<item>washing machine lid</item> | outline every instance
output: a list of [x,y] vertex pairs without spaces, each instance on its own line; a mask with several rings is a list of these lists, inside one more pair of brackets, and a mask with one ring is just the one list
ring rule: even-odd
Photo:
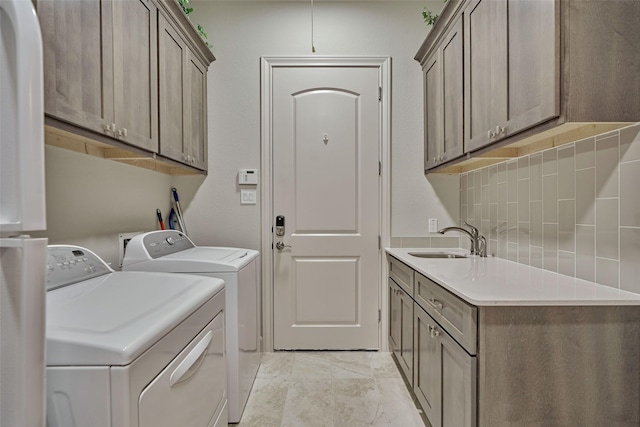
[[201,276],[135,272],[115,272],[47,292],[47,366],[110,365],[128,365],[225,287],[221,279]]
[[123,260],[123,271],[146,271],[184,273],[210,273],[237,272],[248,264],[259,255],[258,251],[247,249],[228,247],[196,246],[187,236],[180,232],[173,230],[147,232],[135,236],[129,241]]

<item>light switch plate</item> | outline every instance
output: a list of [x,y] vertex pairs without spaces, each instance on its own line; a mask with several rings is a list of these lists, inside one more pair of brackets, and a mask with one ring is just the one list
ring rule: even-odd
[[256,190],[243,190],[245,189],[241,190],[241,204],[249,204],[254,205],[256,204],[257,194]]
[[437,218],[430,218],[428,221],[428,231],[431,233],[436,233],[438,230],[438,222]]

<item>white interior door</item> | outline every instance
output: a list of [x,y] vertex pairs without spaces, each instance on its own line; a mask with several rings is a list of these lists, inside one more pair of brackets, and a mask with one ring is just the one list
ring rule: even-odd
[[[379,283],[379,161],[381,129],[379,99],[380,67],[328,67],[308,66],[274,68],[272,76],[272,214],[274,229],[276,216],[284,216],[284,236],[273,235],[273,295],[274,349],[377,349],[379,345],[378,335]],[[279,243],[287,247],[277,249]]]

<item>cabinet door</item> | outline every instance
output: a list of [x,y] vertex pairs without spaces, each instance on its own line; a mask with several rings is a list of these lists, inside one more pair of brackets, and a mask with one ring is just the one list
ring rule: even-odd
[[441,355],[439,351],[439,344],[433,333],[433,329],[436,323],[423,309],[416,305],[414,308],[414,339],[415,359],[413,389],[415,394],[432,426],[433,427],[441,427],[441,408],[442,404],[441,383]]
[[389,279],[389,316],[389,343],[391,350],[395,355],[405,377],[410,384],[413,382],[413,356],[414,352],[413,347],[413,301],[410,296],[391,279]]
[[388,294],[389,308],[389,335],[388,339],[389,343],[390,351],[394,353],[397,359],[399,356],[401,339],[400,306],[401,300],[400,298],[399,287],[390,277],[388,281],[389,285],[388,288],[389,296]]
[[414,325],[414,300],[401,289],[399,289],[400,293],[400,308],[401,328],[400,335],[401,339],[400,348],[400,355],[399,360],[402,368],[409,383],[413,384],[413,375],[414,337],[414,333],[413,329]]
[[113,99],[113,49],[112,40],[113,18],[111,2],[97,0],[69,1],[39,0],[37,6],[43,41],[44,78],[45,90],[45,114],[96,132],[105,132],[106,126],[114,122]]
[[463,104],[463,82],[464,76],[463,63],[464,59],[463,40],[463,18],[461,15],[445,38],[441,46],[426,63],[424,68],[425,106],[425,171],[442,163],[455,158],[463,154],[464,117]]
[[206,67],[197,60],[193,54],[189,52],[187,67],[187,75],[188,81],[186,95],[187,101],[185,105],[184,118],[187,124],[187,129],[185,145],[189,159],[189,164],[200,169],[206,170],[207,162],[207,102]]
[[558,10],[560,2],[553,0],[524,1],[518,0],[509,0],[508,7],[509,20],[508,29],[509,48],[508,53],[508,65],[509,69],[508,90],[509,96],[507,134],[513,134],[559,115],[559,27]]
[[185,66],[188,56],[188,50],[186,45],[178,34],[164,17],[160,14],[159,21],[158,43],[159,47],[159,80],[160,90],[159,94],[160,136],[160,145],[159,152],[164,156],[180,162],[186,160],[184,145],[186,130],[186,125],[183,114],[185,102]]
[[432,317],[416,304],[415,309],[415,348],[414,391],[428,419],[433,427],[473,427],[477,426],[476,417],[476,357],[470,355],[438,325]]
[[114,52],[118,53],[114,56],[114,88],[116,137],[128,143],[157,153],[158,147],[158,122],[157,37],[157,9],[151,0],[133,0],[129,1],[113,1]]
[[477,426],[476,417],[476,358],[467,354],[463,348],[438,326],[433,333],[438,339],[439,352],[441,359],[441,378],[442,388],[441,427],[473,427]]
[[439,54],[439,50],[434,53],[432,58],[428,60],[424,68],[425,105],[425,170],[428,170],[438,165],[441,154],[442,112],[442,92],[441,88],[442,80],[440,76],[440,62]]
[[463,86],[464,72],[463,63],[464,59],[463,16],[460,16],[450,32],[446,37],[443,43],[441,56],[442,66],[442,97],[443,125],[442,142],[443,146],[442,162],[447,161],[455,158],[463,154],[464,115],[463,106]]
[[507,122],[507,0],[473,0],[464,11],[465,27],[465,52],[466,56],[465,79],[465,151],[471,151],[496,141],[498,137],[503,136]]

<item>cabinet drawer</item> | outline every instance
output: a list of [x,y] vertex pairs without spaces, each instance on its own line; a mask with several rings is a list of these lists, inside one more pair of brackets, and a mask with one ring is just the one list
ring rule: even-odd
[[455,340],[471,354],[476,354],[477,344],[477,308],[467,303],[424,276],[416,272],[415,275],[415,293],[414,298],[416,302],[440,324]]
[[413,298],[414,296],[414,270],[396,259],[392,257],[389,257],[389,276],[409,295]]

